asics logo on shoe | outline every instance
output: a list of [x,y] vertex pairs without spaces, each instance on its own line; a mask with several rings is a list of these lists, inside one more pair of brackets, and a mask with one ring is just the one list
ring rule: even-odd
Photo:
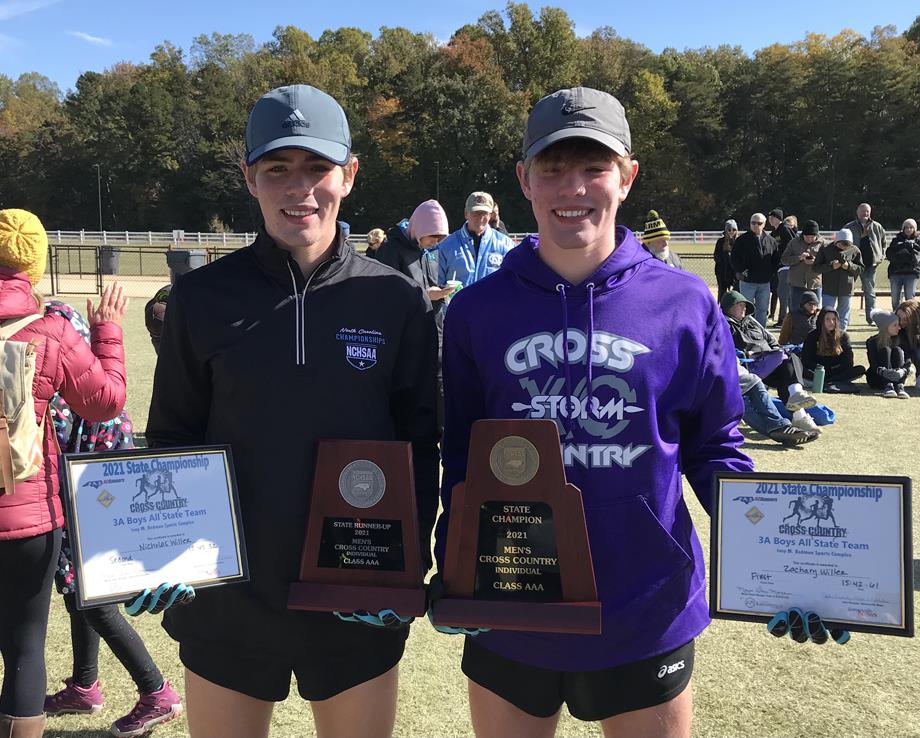
[[680,661],[670,665],[662,665],[658,672],[657,677],[660,679],[667,675],[675,673],[685,668],[685,660],[680,660]]
[[310,124],[303,115],[299,109],[295,109],[282,123],[281,126],[285,128],[300,127],[309,128]]
[[562,115],[566,116],[571,115],[575,113],[587,110],[596,109],[596,106],[578,106],[569,101],[564,104],[561,111]]

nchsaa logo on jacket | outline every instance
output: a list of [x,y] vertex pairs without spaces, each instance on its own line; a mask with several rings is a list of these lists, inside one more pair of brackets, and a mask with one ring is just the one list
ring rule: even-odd
[[344,356],[349,365],[360,371],[368,370],[378,363],[378,353],[387,341],[379,330],[359,328],[347,328],[343,327],[336,332],[336,340],[345,343]]

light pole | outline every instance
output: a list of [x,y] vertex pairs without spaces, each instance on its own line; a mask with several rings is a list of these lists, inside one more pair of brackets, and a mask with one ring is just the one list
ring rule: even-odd
[[100,233],[103,232],[102,207],[101,194],[101,173],[100,164],[96,163],[92,165],[97,169],[97,189],[98,209],[99,229]]
[[439,171],[440,173],[439,161],[435,161],[436,169],[436,200],[440,202],[439,187],[439,178],[440,180]]

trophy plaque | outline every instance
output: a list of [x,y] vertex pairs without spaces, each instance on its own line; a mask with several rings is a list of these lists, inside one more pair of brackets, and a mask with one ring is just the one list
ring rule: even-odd
[[601,607],[597,595],[581,492],[565,480],[558,429],[552,420],[478,420],[472,428],[466,481],[453,487],[443,577],[445,596],[434,603],[432,617],[436,625],[583,634],[601,633]]
[[364,610],[372,612],[389,609],[406,616],[420,616],[425,614],[425,596],[417,516],[411,446],[406,442],[322,440],[319,444],[299,579],[290,586],[288,605],[290,609],[349,612]]

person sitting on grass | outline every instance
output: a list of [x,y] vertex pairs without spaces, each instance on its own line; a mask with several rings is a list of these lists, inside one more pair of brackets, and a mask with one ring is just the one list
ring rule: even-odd
[[841,327],[837,311],[831,308],[823,308],[818,315],[816,328],[805,339],[802,352],[802,362],[805,368],[806,377],[813,378],[814,369],[820,364],[825,370],[825,380],[824,391],[831,393],[858,393],[859,389],[852,382],[866,373],[865,366],[854,366],[854,355],[848,334]]
[[804,390],[802,361],[794,354],[787,354],[772,335],[753,317],[754,305],[739,292],[729,291],[722,298],[720,306],[729,326],[736,348],[744,357],[751,360],[747,366],[748,370],[762,379],[766,385],[776,388],[780,397],[792,415],[792,424],[801,430],[818,431],[817,426],[804,410],[817,404],[815,398]]
[[897,315],[883,310],[874,310],[871,316],[878,329],[878,333],[870,337],[866,342],[866,348],[869,366],[866,376],[866,381],[869,386],[879,391],[879,395],[888,398],[910,399],[904,388],[904,384],[910,372],[911,364],[910,354],[907,349],[907,338],[905,333],[901,331]]
[[811,291],[805,291],[802,295],[798,308],[787,313],[780,333],[779,340],[780,345],[802,345],[807,335],[816,327],[816,317],[819,310],[819,302],[816,293]]
[[738,367],[739,379],[744,405],[743,421],[754,430],[785,446],[799,445],[816,440],[820,435],[819,431],[803,430],[798,428],[778,411],[760,377],[752,373],[739,360]]

